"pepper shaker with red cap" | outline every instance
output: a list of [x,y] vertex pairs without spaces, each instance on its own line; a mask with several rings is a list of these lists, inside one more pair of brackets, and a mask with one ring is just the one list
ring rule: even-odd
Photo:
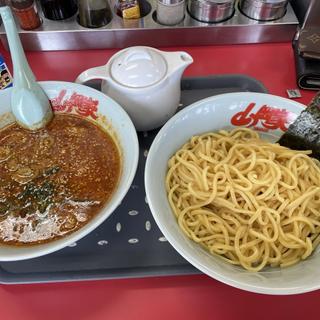
[[11,5],[14,12],[18,19],[21,28],[26,30],[30,30],[38,28],[41,24],[41,22],[40,18],[38,14],[37,8],[34,0],[11,0]]

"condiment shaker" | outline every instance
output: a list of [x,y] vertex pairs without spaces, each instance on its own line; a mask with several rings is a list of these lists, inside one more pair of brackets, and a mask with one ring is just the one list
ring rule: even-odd
[[239,0],[239,6],[240,10],[247,16],[252,19],[263,21],[269,21],[279,19],[285,15],[288,2],[288,0]]
[[185,11],[185,0],[157,0],[157,7],[156,11],[157,17],[157,22],[164,25],[175,25],[179,23],[184,19]]
[[41,24],[41,22],[40,18],[38,14],[37,8],[34,0],[11,0],[11,4],[13,11],[18,19],[21,28],[26,30],[30,30],[38,28]]
[[232,16],[234,12],[235,0],[189,0],[188,6],[188,10],[191,16],[196,19],[203,22],[210,23],[215,23],[223,21],[228,19]]
[[79,0],[78,4],[79,10],[79,23],[83,26],[89,28],[98,28],[107,25],[111,21],[112,17],[112,13],[109,5],[108,0]]
[[41,7],[44,15],[47,19],[54,20],[63,20],[72,17],[76,13],[78,8],[77,5],[77,0],[40,0]]

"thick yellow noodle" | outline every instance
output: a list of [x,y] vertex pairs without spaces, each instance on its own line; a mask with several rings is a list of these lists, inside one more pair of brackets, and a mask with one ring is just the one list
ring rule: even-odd
[[295,151],[260,139],[257,133],[249,129],[242,128],[228,132],[208,133],[193,137],[169,160],[166,181],[166,187],[169,201],[180,227],[189,238],[205,247],[211,254],[217,254],[230,263],[240,265],[249,271],[258,271],[267,266],[289,266],[307,258],[320,242],[320,167],[318,161],[309,157],[310,151]]

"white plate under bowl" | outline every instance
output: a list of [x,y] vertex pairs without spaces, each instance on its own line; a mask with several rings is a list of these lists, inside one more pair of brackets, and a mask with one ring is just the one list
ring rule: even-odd
[[145,182],[147,198],[150,208],[158,226],[171,244],[182,256],[194,266],[206,274],[222,282],[241,289],[253,292],[269,294],[295,294],[320,289],[320,255],[316,252],[306,260],[287,268],[266,268],[258,273],[248,272],[241,267],[229,264],[218,257],[210,254],[193,241],[186,237],[179,227],[169,204],[165,188],[165,178],[167,171],[167,163],[169,159],[191,136],[211,131],[217,131],[221,129],[230,129],[243,125],[259,130],[264,138],[275,141],[306,106],[287,99],[267,94],[253,93],[231,93],[211,97],[197,102],[179,112],[165,124],[156,137],[149,151],[145,171]]
[[[60,239],[43,244],[23,247],[0,245],[0,261],[14,261],[27,259],[41,256],[61,249],[77,241],[85,236],[107,219],[121,202],[130,187],[136,171],[138,162],[139,146],[135,127],[126,112],[112,99],[100,92],[96,90],[83,85],[68,82],[49,81],[47,82],[39,82],[53,103],[55,112],[77,114],[90,120],[96,122],[107,131],[115,136],[121,151],[122,157],[122,170],[118,186],[111,198],[105,206],[96,216],[80,229],[75,232]],[[12,89],[0,90],[0,128],[12,120],[12,114],[10,117],[10,101]]]

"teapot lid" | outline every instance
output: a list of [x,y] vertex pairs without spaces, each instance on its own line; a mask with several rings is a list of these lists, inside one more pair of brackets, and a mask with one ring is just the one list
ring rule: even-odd
[[114,80],[125,86],[136,88],[150,86],[161,80],[165,75],[167,71],[167,65],[165,60],[161,54],[151,48],[141,47],[132,47],[125,50],[114,59],[111,66],[111,75]]

